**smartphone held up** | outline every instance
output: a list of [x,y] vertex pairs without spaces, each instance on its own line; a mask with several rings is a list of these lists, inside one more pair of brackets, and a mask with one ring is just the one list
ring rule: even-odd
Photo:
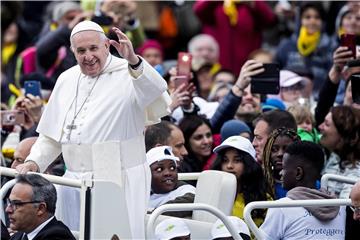
[[36,97],[37,96],[41,98],[42,98],[41,89],[41,85],[40,81],[30,80],[24,82],[25,96],[28,94],[30,94]]
[[185,83],[186,84],[188,84],[191,77],[191,70],[192,56],[190,53],[184,52],[180,52],[178,53],[177,68],[177,75],[174,81],[175,81],[175,86],[176,88]]
[[8,126],[21,125],[25,123],[25,114],[23,111],[15,110],[2,110],[1,113],[1,122],[2,126]]
[[342,34],[340,38],[340,42],[341,46],[345,46],[349,48],[348,49],[352,51],[352,57],[355,58],[356,58],[356,35],[352,34]]
[[251,92],[253,93],[266,94],[278,94],[280,90],[280,81],[279,83],[280,75],[280,68],[278,64],[276,63],[270,63],[266,64],[263,64],[263,69],[264,67],[265,71],[252,77],[251,80]]

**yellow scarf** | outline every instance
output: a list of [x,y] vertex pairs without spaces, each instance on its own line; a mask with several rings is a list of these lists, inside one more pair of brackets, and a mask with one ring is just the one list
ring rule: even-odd
[[297,42],[297,48],[299,52],[302,56],[308,56],[315,51],[318,45],[320,38],[320,31],[314,32],[316,33],[309,35],[305,27],[302,26],[300,30],[300,33]]
[[342,27],[341,26],[338,30],[338,36],[340,39],[341,35],[342,35],[346,33],[344,28]]
[[2,64],[6,65],[10,59],[14,54],[16,50],[17,46],[16,43],[12,43],[10,44],[9,44],[3,47],[2,52]]
[[239,2],[239,0],[224,0],[223,9],[224,9],[224,13],[229,17],[230,23],[233,27],[234,26],[237,24],[238,17],[238,14],[235,2]]

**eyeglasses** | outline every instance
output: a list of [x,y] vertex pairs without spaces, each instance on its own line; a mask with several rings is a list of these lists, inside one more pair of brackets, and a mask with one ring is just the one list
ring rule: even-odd
[[356,214],[360,214],[360,207],[349,206],[352,211]]
[[14,211],[19,207],[26,204],[35,203],[40,203],[43,201],[30,201],[24,202],[16,200],[12,200],[8,199],[6,201],[6,206],[9,207]]

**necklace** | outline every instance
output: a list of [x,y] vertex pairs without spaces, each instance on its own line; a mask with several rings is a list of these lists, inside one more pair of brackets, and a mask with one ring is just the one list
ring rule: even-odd
[[74,105],[74,116],[70,124],[69,123],[66,127],[69,131],[66,137],[69,142],[70,140],[72,130],[77,128],[77,126],[75,123],[75,121],[79,113],[80,113],[86,102],[90,96],[100,76],[100,74],[99,74],[91,88],[86,97],[80,106],[79,110],[77,112],[77,100],[79,88],[79,84],[81,76],[81,74],[80,72],[77,83],[75,99],[74,100],[75,104]]
[[80,106],[79,110],[77,112],[77,101],[79,89],[80,80],[81,76],[81,71],[80,73],[77,82],[76,90],[76,94],[74,100],[73,99],[74,107],[74,116],[71,122],[66,127],[69,131],[67,134],[66,138],[69,142],[71,136],[72,130],[77,128],[77,126],[75,123],[75,121],[77,117],[83,108],[84,106],[91,94],[100,77],[100,76],[103,72],[109,65],[110,64],[112,59],[112,54],[109,62],[100,73],[97,77],[95,81],[87,95],[84,100]]

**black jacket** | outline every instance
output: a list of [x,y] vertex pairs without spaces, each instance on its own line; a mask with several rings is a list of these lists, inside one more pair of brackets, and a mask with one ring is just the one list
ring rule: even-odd
[[[60,221],[59,221],[54,217],[35,237],[33,240],[75,240],[75,238],[72,234],[68,227]],[[21,240],[22,236],[23,236],[23,232],[17,232],[9,239],[12,240]]]

